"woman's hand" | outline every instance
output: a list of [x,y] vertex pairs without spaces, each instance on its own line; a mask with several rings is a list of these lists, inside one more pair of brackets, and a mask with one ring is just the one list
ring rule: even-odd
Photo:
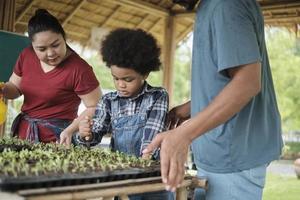
[[89,116],[85,116],[85,118],[79,122],[79,131],[80,137],[84,138],[86,137],[90,138],[92,134],[91,132],[91,128],[93,123],[90,117]]
[[73,133],[71,132],[69,132],[65,130],[62,132],[61,131],[60,138],[60,144],[61,144],[67,147],[68,148],[69,148],[71,144],[72,138]]

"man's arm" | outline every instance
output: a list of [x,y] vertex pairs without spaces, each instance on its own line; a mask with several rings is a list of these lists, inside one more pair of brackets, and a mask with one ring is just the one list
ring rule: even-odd
[[182,182],[184,175],[184,164],[186,160],[189,146],[194,139],[210,130],[227,121],[237,113],[255,96],[260,92],[261,86],[261,67],[260,63],[252,63],[228,70],[228,73],[231,78],[231,80],[209,105],[195,116],[188,121],[177,128],[157,135],[153,141],[144,152],[152,151],[154,149],[160,146],[161,148],[161,170],[163,181],[167,185],[166,189],[175,191],[176,187]]
[[237,113],[255,96],[260,92],[261,88],[261,67],[260,63],[253,63],[234,68],[228,70],[228,73],[231,78],[231,80],[227,85],[204,110],[199,113],[186,124],[184,128],[189,133],[189,137],[191,141],[197,137],[227,121]]

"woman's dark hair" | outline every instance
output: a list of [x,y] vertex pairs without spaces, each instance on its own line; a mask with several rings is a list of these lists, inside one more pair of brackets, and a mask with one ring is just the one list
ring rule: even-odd
[[36,9],[35,15],[31,17],[28,23],[28,34],[30,39],[33,40],[34,35],[37,33],[45,31],[49,31],[49,30],[62,35],[65,40],[65,32],[62,27],[57,18],[50,14],[47,10],[43,9],[38,9],[37,11]]
[[101,49],[102,58],[108,67],[110,67],[113,65],[124,68],[129,68],[134,70],[142,75],[146,75],[153,71],[158,71],[160,67],[161,63],[159,58],[160,56],[160,49],[157,44],[156,39],[150,34],[140,29],[133,29],[119,28],[109,33],[103,41]]

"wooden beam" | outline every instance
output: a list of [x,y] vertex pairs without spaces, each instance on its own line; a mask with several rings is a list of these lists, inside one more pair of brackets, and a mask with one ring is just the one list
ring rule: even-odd
[[273,15],[285,13],[291,13],[298,14],[300,7],[292,7],[290,8],[280,8],[269,10],[271,9],[263,9],[262,11],[264,15],[268,14]]
[[22,10],[22,11],[17,17],[15,21],[15,24],[19,23],[23,16],[26,14],[36,1],[37,0],[33,0],[31,1],[26,5],[25,6]]
[[283,2],[275,3],[273,4],[269,3],[268,5],[262,4],[261,3],[261,8],[264,10],[268,10],[272,9],[275,10],[273,9],[283,8],[298,7],[300,6],[300,2],[298,1],[299,2],[294,1],[296,2],[285,2],[287,1]]
[[176,44],[184,39],[189,33],[193,31],[194,24],[191,24],[191,25],[187,27],[184,31],[180,33],[180,35],[176,37]]
[[165,19],[164,39],[163,40],[164,43],[163,48],[163,85],[167,90],[169,94],[170,100],[170,105],[172,105],[173,87],[173,79],[174,63],[175,51],[176,47],[175,38],[175,20],[173,16],[170,16]]
[[183,18],[191,20],[189,21],[194,21],[195,15],[195,11],[190,11],[192,12],[175,12],[174,15],[176,18]]
[[63,28],[68,22],[75,14],[82,6],[86,1],[87,0],[81,0],[80,2],[75,8],[68,16],[62,23]]
[[66,29],[66,33],[72,35],[82,38],[84,38],[88,39],[90,37],[86,35],[78,32],[67,30]]
[[118,14],[118,12],[121,8],[120,4],[119,6],[118,4],[117,6],[112,13],[113,14],[109,14],[111,15],[107,16],[106,20],[99,26],[101,27],[105,26],[108,22],[112,20],[113,17],[114,19],[114,16]]
[[300,20],[300,16],[295,16],[293,17],[280,17],[265,19],[265,23],[281,22],[292,22],[296,23],[298,22],[299,24]]
[[[65,30],[66,33],[69,34],[82,38],[88,38],[90,37],[82,33],[68,30]],[[18,22],[18,24],[24,25],[24,26],[28,24],[24,22]]]
[[149,28],[148,32],[152,32],[157,25],[161,23],[163,19],[161,18],[155,22],[152,26],[152,27]]
[[129,7],[133,9],[136,9],[140,11],[144,11],[152,15],[157,15],[163,17],[169,16],[170,15],[169,10],[163,8],[153,4],[146,2],[145,2],[141,0],[111,0],[108,2],[111,2],[120,5]]
[[141,28],[142,26],[145,22],[146,21],[151,18],[151,15],[150,14],[146,14],[146,16],[137,24],[135,28]]
[[[292,3],[292,5],[284,4],[283,6],[282,4],[278,5],[262,6],[262,10],[264,15],[265,23],[272,23],[278,21],[287,21],[296,22],[300,23],[299,13],[296,11],[300,9],[300,3]],[[193,12],[184,12],[180,11],[182,12],[175,12],[174,14],[175,18],[185,18],[185,19],[190,21],[194,21],[195,14],[194,10]],[[279,13],[286,12],[291,12],[291,11],[295,13],[291,14],[276,14],[276,12],[281,12]]]
[[265,23],[265,26],[268,27],[285,27],[289,29],[293,28],[295,25],[295,23],[278,22],[274,22],[270,23]]

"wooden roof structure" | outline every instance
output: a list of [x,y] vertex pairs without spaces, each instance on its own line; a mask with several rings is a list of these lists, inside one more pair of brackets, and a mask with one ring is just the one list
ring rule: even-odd
[[[48,10],[59,19],[67,33],[69,39],[77,41],[84,45],[89,45],[89,41],[93,27],[99,27],[107,29],[113,29],[118,27],[137,28],[141,28],[151,33],[163,44],[164,36],[164,31],[166,24],[166,18],[170,16],[175,16],[175,31],[175,41],[179,43],[185,36],[192,31],[194,19],[193,13],[187,13],[178,5],[172,3],[172,0],[15,0],[16,7],[14,27],[16,32],[24,33],[27,29],[27,23],[29,19],[34,13],[37,8],[44,8]],[[275,26],[287,26],[292,27],[296,24],[300,24],[300,0],[258,0],[262,7],[265,18],[265,24]]]
[[[37,8],[44,8],[58,18],[66,31],[68,39],[78,42],[85,46],[93,45],[91,41],[93,29],[97,29],[104,32],[118,27],[139,28],[146,30],[156,37],[163,49],[163,54],[162,58],[164,67],[164,71],[163,84],[171,94],[172,88],[172,72],[173,58],[176,45],[192,31],[194,20],[194,12],[187,12],[178,5],[172,3],[172,0],[0,0],[0,29],[23,33],[27,31],[27,23],[29,19],[34,13]],[[265,19],[265,24],[272,26],[285,26],[290,28],[294,28],[297,33],[300,22],[300,0],[257,0],[261,5]]]

